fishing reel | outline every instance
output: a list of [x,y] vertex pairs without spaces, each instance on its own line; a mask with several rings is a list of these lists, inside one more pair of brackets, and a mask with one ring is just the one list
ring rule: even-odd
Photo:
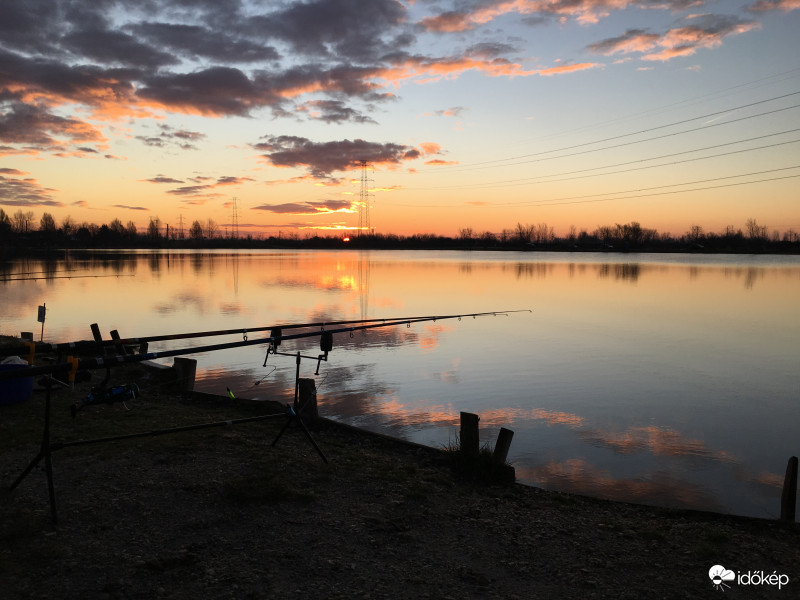
[[110,404],[121,401],[127,410],[128,408],[125,402],[129,400],[135,399],[140,392],[139,387],[134,383],[130,383],[112,387],[107,389],[97,388],[93,388],[88,395],[70,406],[71,415],[74,419],[79,410],[86,406],[105,403]]

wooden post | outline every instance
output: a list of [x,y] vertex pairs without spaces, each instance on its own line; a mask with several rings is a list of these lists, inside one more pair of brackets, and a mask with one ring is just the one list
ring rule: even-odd
[[102,342],[102,336],[100,332],[99,327],[97,323],[94,323],[90,325],[90,326],[93,336],[94,341],[97,342]]
[[112,330],[110,333],[112,340],[116,342],[115,346],[117,354],[122,355],[126,355],[128,353],[124,345],[120,344],[121,338],[117,330]]
[[781,520],[794,523],[796,514],[796,501],[798,482],[798,457],[794,456],[789,459],[787,466],[781,499]]
[[299,390],[299,411],[300,417],[314,419],[319,416],[317,402],[315,380],[310,378],[301,378],[298,380]]
[[510,447],[510,446],[514,433],[513,431],[505,428],[501,428],[497,440],[493,453],[493,456],[496,461],[501,464],[505,464]]
[[461,428],[460,433],[460,449],[463,454],[476,457],[479,453],[479,416],[473,413],[461,412],[460,415]]
[[193,391],[195,380],[197,360],[183,357],[175,357],[173,366],[176,376],[176,380],[179,391],[183,393],[189,393]]

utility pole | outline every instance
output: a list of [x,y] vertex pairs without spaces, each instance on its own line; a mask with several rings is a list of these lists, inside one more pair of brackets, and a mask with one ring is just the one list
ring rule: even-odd
[[369,205],[371,195],[369,191],[371,181],[368,177],[368,171],[369,163],[365,160],[361,160],[361,183],[359,201],[359,212],[358,235],[361,236],[365,230],[368,236],[371,232]]
[[238,240],[239,234],[239,224],[238,205],[238,201],[237,197],[232,197],[232,220],[231,237]]

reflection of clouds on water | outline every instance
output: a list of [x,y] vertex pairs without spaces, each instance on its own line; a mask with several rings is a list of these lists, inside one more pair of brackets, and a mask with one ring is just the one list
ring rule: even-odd
[[235,315],[242,314],[243,310],[242,306],[237,303],[221,303],[219,309],[221,314],[230,315]]
[[496,424],[530,421],[542,421],[550,425],[560,425],[575,430],[582,442],[596,447],[609,449],[618,454],[631,454],[649,453],[653,455],[703,459],[718,462],[734,463],[735,459],[727,452],[710,449],[704,441],[687,438],[669,427],[647,426],[639,426],[628,428],[622,431],[611,431],[589,426],[586,418],[570,413],[534,408],[536,409],[500,409],[493,411],[488,415],[481,414],[482,422],[489,421]]
[[192,308],[199,314],[205,314],[208,310],[207,300],[201,295],[193,292],[186,291],[174,295],[168,300],[158,303],[153,306],[153,311],[162,315],[172,314],[178,311],[184,311],[188,308]]
[[[503,409],[486,416],[481,412],[481,423],[488,421],[500,425],[505,417],[508,423],[523,422],[528,419],[544,421],[548,426],[563,426],[574,431],[582,442],[596,448],[607,449],[618,455],[629,456],[645,454],[676,459],[675,469],[689,472],[696,471],[702,462],[718,471],[723,464],[728,467],[731,478],[742,484],[728,500],[735,503],[750,502],[757,503],[766,496],[778,494],[783,484],[783,477],[763,470],[755,474],[728,452],[712,449],[703,441],[688,438],[668,427],[645,426],[628,428],[622,431],[609,431],[589,426],[585,418],[569,413],[539,409],[528,411],[510,411]],[[540,465],[525,461],[515,463],[518,479],[550,489],[650,504],[727,512],[730,508],[723,505],[707,487],[690,481],[667,471],[654,471],[635,479],[613,477],[608,471],[597,468],[584,459],[569,459],[561,462],[553,461]]]
[[585,442],[597,447],[608,448],[619,454],[633,454],[647,452],[656,455],[675,456],[706,459],[723,462],[734,462],[733,456],[725,452],[709,449],[705,442],[686,438],[677,432],[667,427],[648,426],[646,427],[633,427],[621,432],[612,432],[588,428],[582,429],[578,435]]
[[517,477],[549,489],[572,493],[601,497],[614,500],[722,512],[726,512],[726,507],[717,501],[711,493],[702,486],[685,481],[665,472],[655,472],[648,475],[646,479],[615,478],[606,471],[595,467],[581,459],[571,459],[564,461],[552,461],[542,465],[516,467]]

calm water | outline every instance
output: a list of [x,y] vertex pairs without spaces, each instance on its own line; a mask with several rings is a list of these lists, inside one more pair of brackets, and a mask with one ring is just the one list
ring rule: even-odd
[[[316,380],[323,415],[437,447],[455,441],[460,410],[480,414],[482,439],[492,445],[501,426],[515,431],[509,457],[521,481],[542,487],[658,505],[688,507],[763,517],[779,515],[781,487],[787,459],[798,454],[800,411],[800,257],[422,252],[264,252],[258,253],[123,253],[51,261],[23,260],[4,265],[4,278],[50,277],[1,283],[0,334],[34,331],[38,340],[37,305],[47,303],[46,342],[90,339],[89,324],[97,322],[106,337],[115,328],[125,337],[217,329],[250,328],[278,323],[530,309],[532,313],[428,323],[336,336],[334,348]],[[289,401],[293,395],[294,358],[271,356],[263,367],[265,347],[253,346],[198,356],[198,389],[223,393],[228,386],[239,396]],[[282,345],[282,350],[317,353],[315,342]],[[314,377],[315,364],[304,360],[300,376]],[[153,351],[188,346],[182,342],[151,345]],[[240,335],[194,342],[213,343],[242,339]]]

